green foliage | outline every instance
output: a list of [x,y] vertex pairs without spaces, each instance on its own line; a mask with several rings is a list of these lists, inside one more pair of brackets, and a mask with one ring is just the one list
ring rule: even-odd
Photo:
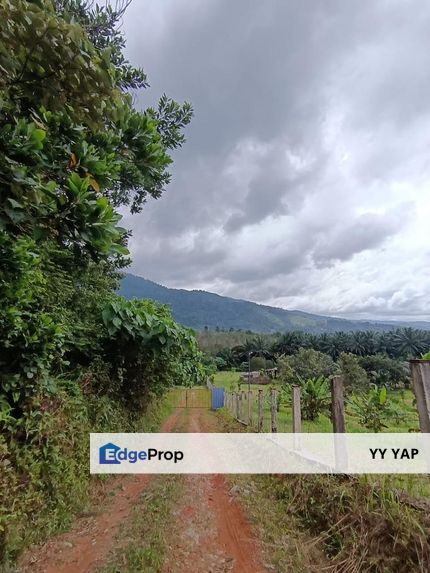
[[250,360],[250,367],[251,371],[257,371],[264,370],[266,366],[266,362],[265,358],[258,356],[252,356]]
[[0,262],[2,270],[0,277],[0,341],[1,345],[0,362],[0,379],[3,396],[14,407],[33,392],[37,381],[47,383],[47,376],[52,361],[61,359],[64,336],[63,329],[55,321],[51,313],[45,311],[42,304],[43,293],[46,289],[46,278],[40,268],[40,258],[35,251],[34,241],[26,237],[20,237],[15,242],[0,230]]
[[184,143],[183,129],[193,116],[190,104],[179,105],[163,95],[157,110],[136,111],[127,89],[147,86],[144,71],[132,67],[123,55],[124,39],[119,26],[127,1],[101,7],[81,0],[3,0],[0,8],[0,562],[45,532],[65,527],[88,490],[88,433],[95,430],[124,431],[135,429],[141,412],[149,409],[151,399],[174,383],[191,384],[201,380],[205,373],[193,333],[174,322],[168,309],[149,302],[127,302],[114,294],[119,285],[119,270],[126,265],[128,232],[117,225],[121,218],[116,208],[130,204],[132,213],[140,210],[147,196],[159,197],[170,178],[167,168],[172,161],[168,151]]
[[380,353],[375,355],[360,357],[359,360],[359,364],[365,369],[369,379],[379,386],[396,387],[409,382],[409,367],[407,363],[391,358],[386,355]]
[[[72,358],[71,367],[89,363],[99,351],[100,312],[110,298],[113,270],[124,265],[123,255],[127,255],[125,230],[117,226],[120,218],[114,206],[132,203],[132,210],[139,210],[147,194],[158,197],[169,178],[166,167],[171,161],[167,150],[183,144],[182,128],[189,122],[192,112],[190,105],[181,106],[163,96],[157,113],[136,111],[125,88],[146,87],[143,71],[132,68],[122,55],[124,39],[118,27],[125,6],[98,8],[77,0],[52,2],[48,0],[36,2],[7,0],[0,5],[0,172],[0,258],[2,265],[0,280],[0,376],[8,399],[15,404],[26,399],[49,378],[49,374],[60,371]],[[98,276],[101,284],[103,275],[108,277],[96,300],[94,284],[84,282]]]
[[301,348],[298,352],[293,355],[285,357],[279,361],[280,377],[281,381],[285,383],[294,383],[301,379],[327,377],[334,373],[335,369],[335,364],[331,357],[328,355],[313,349],[307,349]]
[[314,421],[318,419],[319,415],[325,412],[329,409],[331,398],[329,385],[327,380],[323,376],[319,376],[300,381],[301,393],[301,408],[302,416],[304,420]]
[[[88,470],[89,450],[89,432],[153,431],[158,428],[165,406],[163,400],[153,404],[144,418],[132,419],[128,411],[116,401],[106,396],[95,396],[87,391],[84,376],[78,381],[56,380],[57,391],[55,396],[35,396],[26,405],[21,417],[10,422],[13,427],[12,437],[0,433],[0,562],[14,558],[26,545],[43,540],[43,536],[69,527],[74,513],[87,509],[90,493],[90,478]],[[0,400],[0,419],[2,412]]]
[[360,365],[358,357],[351,353],[342,352],[339,357],[337,364],[339,373],[343,376],[344,384],[347,391],[363,390],[367,388],[369,384],[366,372]]
[[371,384],[370,388],[368,392],[352,396],[349,401],[349,405],[352,411],[358,418],[361,425],[373,432],[379,432],[384,428],[388,426],[384,423],[394,414],[394,409],[387,392],[387,388],[383,386],[379,388],[376,384]]
[[172,318],[169,307],[158,305],[152,301],[127,301],[121,297],[117,297],[103,309],[103,319],[108,335],[105,342],[106,359],[112,364],[112,374],[118,382],[115,392],[120,397],[136,407],[145,407],[152,392],[158,394],[173,384],[190,385],[202,382],[205,372],[200,362],[201,354],[198,350],[193,332],[177,324]]

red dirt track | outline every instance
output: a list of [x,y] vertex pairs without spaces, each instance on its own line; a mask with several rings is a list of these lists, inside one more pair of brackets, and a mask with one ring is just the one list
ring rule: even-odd
[[[183,477],[185,484],[185,491],[172,514],[174,533],[169,540],[162,573],[263,573],[269,570],[263,567],[256,537],[239,504],[231,494],[228,484],[223,475],[192,475]],[[146,487],[155,476],[136,475],[114,477],[105,500],[103,512],[93,516],[78,519],[70,532],[56,536],[43,545],[30,549],[20,561],[18,571],[24,573],[91,573],[102,565],[106,556],[115,548],[115,541],[120,525],[128,518]],[[189,410],[176,410],[163,424],[161,431],[169,432],[186,423],[188,432],[217,431],[217,420],[209,410],[194,408]]]

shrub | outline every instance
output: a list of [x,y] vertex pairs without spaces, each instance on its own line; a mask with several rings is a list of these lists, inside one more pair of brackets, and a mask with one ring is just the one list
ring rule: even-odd
[[305,381],[301,380],[301,412],[304,420],[312,421],[316,421],[322,413],[329,409],[331,400],[331,396],[328,382],[323,376],[310,378]]
[[159,395],[168,387],[174,385],[192,385],[203,381],[205,373],[200,361],[201,356],[193,331],[180,325],[174,321],[168,307],[149,300],[136,300],[128,301],[118,296],[106,306],[103,312],[103,320],[107,331],[104,346],[106,359],[112,366],[112,378],[115,382],[110,384],[109,391],[119,399],[124,401],[135,410],[143,409],[148,402],[151,394]]
[[380,432],[383,428],[387,427],[385,423],[393,414],[394,409],[389,399],[386,387],[378,388],[375,384],[371,384],[370,390],[366,393],[353,396],[349,401],[349,405],[353,413],[357,415],[360,424],[373,432]]

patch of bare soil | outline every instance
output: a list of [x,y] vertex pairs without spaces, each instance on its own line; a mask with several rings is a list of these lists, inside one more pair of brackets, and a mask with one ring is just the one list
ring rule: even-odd
[[[30,548],[19,561],[18,568],[19,573],[87,573],[99,566],[115,544],[116,535],[121,524],[127,519],[139,498],[151,480],[151,476],[141,475],[129,475],[113,477],[107,494],[102,498],[103,508],[95,508],[94,514],[88,517],[77,519],[71,531],[54,537],[43,545]],[[162,431],[168,432],[173,431],[184,411],[177,410],[167,418],[162,427]]]

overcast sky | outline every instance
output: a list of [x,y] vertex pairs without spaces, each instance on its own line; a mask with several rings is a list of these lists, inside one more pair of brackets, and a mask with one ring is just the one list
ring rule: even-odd
[[229,296],[282,307],[353,318],[430,319],[430,2],[413,0],[134,0],[124,21],[128,59],[146,70],[151,86],[137,97],[139,106],[153,105],[163,92],[180,101],[191,100],[196,114],[186,133],[188,143],[174,155],[173,180],[160,200],[148,202],[141,214],[124,220],[134,230],[131,245],[134,273],[171,287],[203,289]]

